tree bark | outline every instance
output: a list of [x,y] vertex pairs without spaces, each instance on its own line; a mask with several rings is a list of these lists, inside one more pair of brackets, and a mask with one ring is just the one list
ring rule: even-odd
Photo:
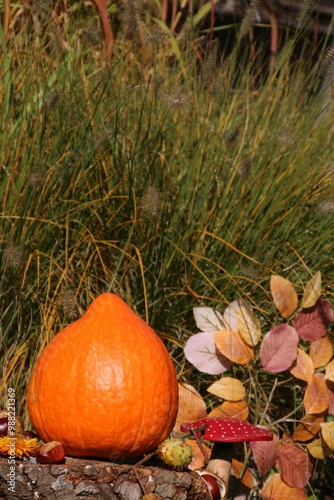
[[[131,465],[123,465],[103,461],[71,458],[67,457],[64,464],[41,464],[29,461],[15,461],[15,470],[10,468],[9,459],[0,457],[0,500],[35,500],[39,499],[58,500],[69,500],[77,498],[124,500],[139,500],[143,498],[150,500],[168,499],[179,500],[210,500],[206,484],[199,475],[193,472],[180,472],[156,466],[144,465],[135,468]],[[14,476],[14,488],[10,481]]]

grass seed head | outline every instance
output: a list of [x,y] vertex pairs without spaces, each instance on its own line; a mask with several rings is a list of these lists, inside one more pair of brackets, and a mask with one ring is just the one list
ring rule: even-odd
[[158,28],[154,28],[145,32],[145,40],[147,43],[154,44],[158,43],[170,38],[170,34],[169,33]]
[[59,305],[60,309],[67,319],[71,320],[75,320],[78,316],[78,311],[76,303],[76,293],[74,289],[68,288],[64,288],[61,292],[59,298]]
[[160,191],[154,186],[150,184],[145,190],[142,197],[140,206],[142,214],[147,218],[153,219],[157,218],[160,212],[161,205],[162,199],[162,195]]
[[38,171],[33,171],[35,172],[31,172],[29,178],[29,185],[36,188],[43,187],[46,181],[46,177],[45,173]]
[[327,215],[334,216],[334,199],[328,199],[320,202],[318,207],[320,211],[321,212]]
[[334,47],[329,47],[325,52],[323,56],[319,65],[319,75],[323,77],[326,77],[333,67],[334,63]]
[[241,23],[240,28],[238,33],[238,37],[239,41],[246,36],[253,23],[257,13],[258,4],[258,0],[252,0],[249,7],[246,12],[244,17]]
[[15,269],[19,268],[22,262],[23,258],[23,253],[21,248],[17,245],[10,243],[8,243],[4,251],[4,256],[6,264],[11,268]]
[[165,103],[169,108],[178,109],[186,106],[189,104],[190,98],[189,94],[185,92],[181,89],[177,89],[175,90],[165,94]]
[[123,13],[124,21],[126,28],[127,37],[136,42],[141,43],[143,38],[144,28],[142,17],[142,6],[140,0],[123,0]]

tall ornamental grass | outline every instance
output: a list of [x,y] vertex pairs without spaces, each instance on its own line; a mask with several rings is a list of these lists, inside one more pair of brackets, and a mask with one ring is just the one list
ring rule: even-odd
[[15,4],[12,8],[12,28],[2,33],[0,100],[1,104],[0,235],[1,393],[4,403],[7,387],[15,387],[19,412],[24,413],[26,383],[37,356],[60,329],[80,316],[97,294],[107,291],[119,294],[166,340],[181,380],[186,366],[181,349],[193,328],[192,306],[226,304],[237,296],[252,296],[257,308],[265,310],[268,303],[262,298],[270,275],[276,272],[301,286],[312,273],[320,269],[329,295],[333,293],[332,233],[334,209],[333,186],[333,105],[326,79],[333,57],[320,46],[317,58],[302,30],[287,36],[270,71],[261,38],[248,49],[248,35],[238,38],[228,57],[215,43],[209,43],[207,30],[199,31],[198,17],[187,18],[176,34],[164,21],[160,9],[138,13],[140,22],[132,27],[126,20],[126,10],[116,12],[112,4],[109,14],[116,26],[112,57],[107,57],[98,12],[80,1],[55,17],[51,8],[33,7],[23,15]]

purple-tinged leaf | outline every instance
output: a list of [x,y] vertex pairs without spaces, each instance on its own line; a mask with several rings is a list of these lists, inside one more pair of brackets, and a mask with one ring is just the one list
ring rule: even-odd
[[220,353],[217,349],[215,343],[215,332],[201,332],[190,337],[186,343],[184,350],[185,358],[191,363],[200,371],[208,374],[215,375],[222,373],[231,367],[233,363]]
[[297,347],[299,340],[298,334],[294,328],[287,324],[281,324],[266,334],[261,344],[260,355],[261,362],[264,370],[271,372],[276,373],[288,370],[297,357]]
[[250,443],[252,450],[255,463],[260,474],[264,475],[268,473],[276,463],[278,456],[279,442],[279,438],[274,434],[273,441],[255,441]]
[[294,322],[294,326],[299,336],[305,340],[314,341],[318,340],[326,335],[328,327],[334,320],[333,310],[330,302],[326,299],[319,299],[315,305],[306,309],[303,309],[298,313]]
[[328,393],[329,398],[328,413],[329,414],[333,416],[334,416],[334,382],[327,380],[326,383],[326,385]]

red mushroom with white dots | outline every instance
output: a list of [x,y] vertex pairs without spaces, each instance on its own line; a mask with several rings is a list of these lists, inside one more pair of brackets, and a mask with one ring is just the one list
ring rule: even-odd
[[207,465],[206,469],[214,473],[222,479],[227,491],[234,449],[234,443],[256,441],[271,441],[273,438],[273,433],[266,428],[258,427],[248,422],[239,419],[231,418],[209,418],[209,417],[190,423],[185,423],[180,426],[180,430],[183,432],[191,431],[194,435],[200,435],[204,439],[214,443],[210,459]]

